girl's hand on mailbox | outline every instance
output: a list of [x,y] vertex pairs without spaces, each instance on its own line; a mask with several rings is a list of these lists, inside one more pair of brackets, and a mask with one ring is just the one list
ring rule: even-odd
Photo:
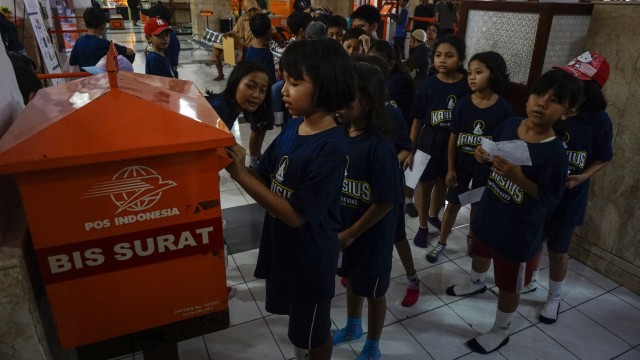
[[241,146],[236,144],[231,147],[225,148],[227,154],[232,161],[232,163],[225,168],[229,173],[232,178],[236,178],[242,171],[246,171],[247,169],[245,165],[246,157],[246,150]]

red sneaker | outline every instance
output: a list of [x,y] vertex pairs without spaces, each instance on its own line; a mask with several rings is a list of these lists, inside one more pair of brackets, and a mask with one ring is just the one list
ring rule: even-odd
[[400,304],[404,307],[409,307],[415,304],[418,300],[420,291],[419,287],[408,286],[406,292],[405,296]]
[[342,277],[340,283],[341,281],[342,287],[343,285],[346,289],[347,285],[347,279],[346,277]]

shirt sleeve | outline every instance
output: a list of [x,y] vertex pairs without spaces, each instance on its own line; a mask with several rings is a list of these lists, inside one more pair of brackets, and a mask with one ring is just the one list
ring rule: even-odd
[[568,161],[566,155],[562,146],[558,146],[556,152],[557,154],[549,157],[549,159],[540,165],[540,170],[537,174],[537,179],[533,180],[537,182],[538,190],[538,200],[541,206],[548,208],[550,208],[556,205],[560,199],[564,190],[566,182],[568,170]]
[[374,204],[379,203],[394,203],[398,201],[398,192],[394,190],[400,188],[399,172],[395,171],[398,167],[397,158],[390,141],[386,139],[382,139],[382,141],[377,142],[376,150],[374,154],[374,158],[370,159],[373,165],[372,170],[373,170],[371,188],[372,186],[372,201]]
[[419,88],[416,96],[414,100],[413,107],[411,112],[411,116],[413,119],[417,118],[423,121],[427,111],[428,97],[427,93],[426,88],[427,81],[424,81]]
[[606,112],[602,112],[599,116],[597,120],[599,124],[598,128],[596,129],[597,133],[596,143],[594,145],[594,154],[593,159],[605,162],[607,162],[611,160],[613,156],[612,143],[612,124],[611,120],[609,116]]

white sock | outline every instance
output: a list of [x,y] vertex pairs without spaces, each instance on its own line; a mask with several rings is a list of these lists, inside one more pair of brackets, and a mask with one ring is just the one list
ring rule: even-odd
[[407,204],[414,203],[414,201],[413,197],[405,197],[405,203]]
[[417,273],[414,273],[416,274],[410,276],[408,275],[406,276],[408,285],[415,285],[419,284],[419,279],[418,281]]
[[509,337],[509,328],[514,317],[515,313],[505,313],[497,309],[496,316],[494,325],[490,331],[475,338],[478,343],[486,352],[490,352],[502,345],[505,340]]
[[306,349],[299,348],[294,346],[294,354],[295,360],[308,360],[309,358],[308,354],[308,350]]
[[481,289],[486,286],[485,283],[485,279],[488,272],[480,273],[471,270],[470,281],[466,281],[461,284],[454,285],[453,290],[456,295],[464,295],[471,294]]
[[552,298],[556,298],[560,299],[561,292],[564,281],[556,282],[550,279],[549,280],[549,292],[548,299],[554,297]]
[[258,156],[250,156],[250,166],[255,168],[257,166],[259,158],[259,154]]
[[531,282],[537,282],[539,270],[534,270],[533,272],[532,270]]

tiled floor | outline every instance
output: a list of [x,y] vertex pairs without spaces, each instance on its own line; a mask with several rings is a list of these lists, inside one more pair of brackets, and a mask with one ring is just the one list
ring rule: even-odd
[[[548,258],[543,258],[539,290],[523,296],[512,326],[511,342],[497,353],[485,356],[472,353],[463,343],[492,326],[497,300],[495,289],[469,298],[451,297],[445,294],[446,287],[452,283],[467,278],[470,267],[470,258],[466,256],[465,236],[469,212],[463,208],[444,256],[434,265],[425,260],[426,250],[411,246],[421,285],[421,299],[413,307],[405,308],[398,305],[404,293],[405,280],[402,267],[394,253],[391,287],[387,293],[388,311],[381,342],[382,357],[386,359],[640,359],[640,297],[577,261],[571,260],[558,323],[547,326],[538,322],[537,317],[547,293]],[[265,281],[253,278],[262,213],[257,204],[222,171],[221,176],[221,201],[227,224],[226,237],[232,251],[227,272],[228,283],[236,287],[237,295],[229,302],[231,325],[229,329],[179,343],[180,359],[289,359],[293,357],[293,349],[287,338],[287,317],[268,314],[264,309]],[[179,71],[181,78],[191,80],[203,91],[207,88],[215,92],[220,92],[225,84],[213,82],[214,70],[204,65],[209,55],[200,50],[191,55],[191,44],[181,40],[183,49]],[[142,28],[131,29],[127,23],[128,29],[110,32],[109,37],[124,45],[134,47],[138,53],[134,68],[140,72],[144,71]],[[331,314],[334,326],[343,326],[346,316],[346,295],[343,287],[336,281],[336,293]],[[334,347],[333,359],[354,359],[365,341],[361,340],[356,343]],[[237,125],[232,130],[240,145],[248,145],[249,130],[247,124]],[[417,220],[407,217],[407,236],[412,240],[418,225]],[[267,133],[265,146],[277,135],[278,129]],[[142,359],[142,354],[131,354],[121,359]]]

